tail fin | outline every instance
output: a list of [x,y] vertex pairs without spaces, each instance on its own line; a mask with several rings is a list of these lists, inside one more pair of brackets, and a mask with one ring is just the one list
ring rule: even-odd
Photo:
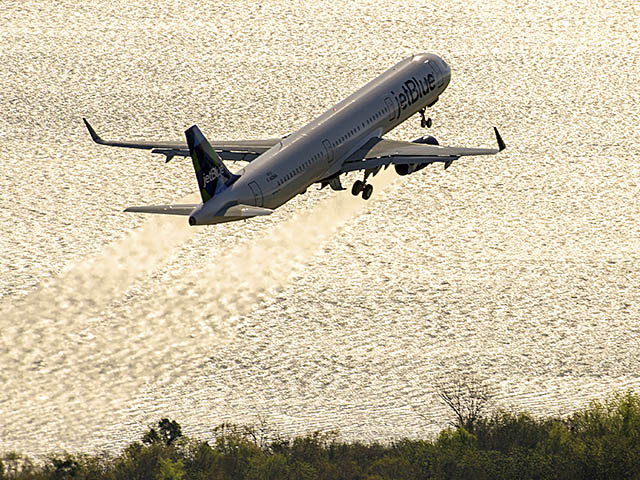
[[193,163],[203,203],[209,200],[232,184],[239,176],[233,175],[227,168],[196,125],[185,131],[186,138]]

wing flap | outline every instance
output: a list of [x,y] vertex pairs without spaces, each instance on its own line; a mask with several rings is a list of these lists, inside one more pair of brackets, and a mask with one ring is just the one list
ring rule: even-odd
[[345,162],[342,167],[339,173],[346,173],[354,171],[367,170],[371,170],[385,166],[392,165],[408,165],[441,162],[446,164],[460,158],[456,156],[450,157],[441,156],[443,157],[404,157],[396,156],[394,157],[385,157]]
[[420,164],[442,162],[448,167],[454,161],[462,156],[491,155],[497,154],[506,147],[497,129],[494,127],[498,148],[477,148],[455,147],[374,138],[350,155],[342,166],[341,173],[366,169],[372,169],[387,165]]
[[498,153],[499,149],[476,148],[454,147],[381,139],[374,139],[352,154],[347,161],[356,160],[365,160],[388,157],[416,157],[427,158],[433,161],[445,161],[452,157],[480,155],[492,155]]
[[171,204],[169,205],[141,206],[128,207],[124,211],[126,212],[159,214],[178,215],[189,216],[196,208],[200,206],[199,204]]

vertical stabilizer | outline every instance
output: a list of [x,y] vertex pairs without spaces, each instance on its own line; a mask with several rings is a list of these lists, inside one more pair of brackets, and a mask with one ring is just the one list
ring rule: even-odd
[[213,148],[202,134],[198,127],[195,125],[185,131],[186,138],[193,163],[202,199],[203,203],[208,201],[218,193],[224,190],[236,180],[239,176],[231,174]]

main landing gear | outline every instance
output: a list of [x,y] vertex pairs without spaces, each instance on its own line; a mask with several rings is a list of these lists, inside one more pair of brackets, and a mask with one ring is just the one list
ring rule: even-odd
[[373,192],[373,185],[365,183],[365,181],[358,180],[354,182],[351,192],[353,196],[358,196],[361,192],[363,200],[368,200],[371,196]]
[[426,118],[425,114],[426,112],[426,108],[422,108],[419,112],[421,116],[421,127],[424,128],[431,128],[432,124],[432,119],[430,118]]

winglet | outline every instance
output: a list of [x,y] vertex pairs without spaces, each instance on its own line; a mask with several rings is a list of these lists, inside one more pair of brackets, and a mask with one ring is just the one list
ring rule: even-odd
[[496,139],[498,144],[499,150],[500,151],[504,150],[506,147],[506,146],[499,133],[496,127],[494,127],[493,126],[496,137]]
[[105,142],[98,135],[86,119],[83,116],[83,120],[91,136],[92,140],[96,143],[100,144],[104,144]]

